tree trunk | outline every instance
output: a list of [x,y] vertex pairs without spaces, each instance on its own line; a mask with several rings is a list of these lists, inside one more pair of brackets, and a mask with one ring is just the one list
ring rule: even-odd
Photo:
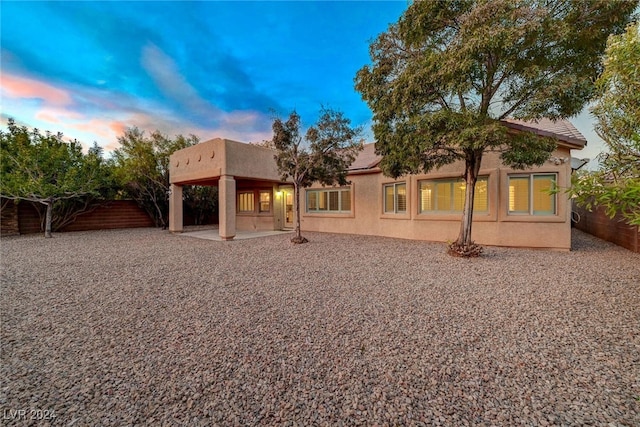
[[299,241],[303,240],[302,239],[301,233],[300,216],[300,206],[299,185],[295,182],[294,181],[295,204],[296,224],[295,229],[296,239]]
[[467,248],[471,246],[472,242],[471,238],[474,196],[475,196],[475,185],[477,180],[483,153],[479,151],[468,154],[465,163],[465,181],[466,185],[465,192],[465,201],[464,205],[460,231],[456,244],[461,247]]
[[300,193],[299,195],[300,188],[298,183],[294,179],[294,186],[295,208],[296,219],[295,222],[296,223],[295,230],[295,237],[290,240],[294,243],[300,244],[308,242],[308,240],[301,236],[301,229],[300,222],[301,224],[300,213]]
[[157,212],[158,217],[159,221],[160,222],[155,225],[162,227],[163,230],[166,229],[166,223],[161,209],[159,205],[156,200],[157,199],[153,199],[153,204]]
[[45,226],[45,238],[51,238],[52,236],[52,214],[53,200],[49,199],[45,202],[46,207]]

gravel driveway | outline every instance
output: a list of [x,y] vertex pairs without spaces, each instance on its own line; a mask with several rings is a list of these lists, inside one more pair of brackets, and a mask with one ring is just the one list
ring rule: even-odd
[[2,239],[0,405],[5,425],[121,426],[126,425],[298,425],[303,426],[480,425],[640,425],[640,256],[575,230],[573,251],[568,253],[487,247],[483,258],[469,260],[447,257],[445,245],[376,237],[307,233],[310,244],[293,246],[286,235],[231,242],[218,242],[184,237],[153,229],[59,233],[52,240],[33,235]]

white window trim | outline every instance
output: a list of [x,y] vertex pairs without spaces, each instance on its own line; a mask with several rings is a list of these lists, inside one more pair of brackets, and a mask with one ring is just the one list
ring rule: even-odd
[[[422,179],[418,180],[417,191],[418,189],[418,213],[421,215],[436,215],[440,214],[444,215],[449,214],[462,214],[464,211],[450,210],[422,210],[421,195],[421,184],[425,182],[434,183],[445,183],[454,184],[466,182],[459,178],[442,178],[440,179]],[[478,210],[474,209],[473,212],[483,214],[489,213],[490,209],[489,180],[489,175],[481,175],[483,176],[478,176],[477,181],[484,180],[487,182],[487,208],[484,210]],[[453,203],[453,185],[450,185],[450,193],[451,200]],[[435,198],[437,204],[437,192],[431,197]]]
[[[342,209],[342,192],[348,192],[349,194],[350,205],[353,205],[352,194],[351,195],[352,187],[333,187],[331,188],[316,188],[306,189],[305,196],[305,213],[312,214],[352,214],[352,206],[351,209],[347,210]],[[323,210],[319,209],[309,209],[309,196],[312,192],[317,194],[316,204],[319,205],[320,193],[327,193],[327,209]],[[329,199],[328,192],[338,192],[338,210],[329,210]]]
[[553,207],[554,209],[552,213],[534,213],[534,176],[553,176],[553,181],[557,186],[558,174],[554,172],[548,172],[546,173],[523,173],[507,174],[507,192],[510,189],[510,180],[513,178],[528,178],[529,192],[529,198],[528,202],[529,208],[529,212],[523,212],[511,211],[509,206],[510,202],[510,194],[507,193],[507,215],[512,216],[524,216],[547,217],[558,216],[558,199],[557,194],[550,195],[553,197]]
[[[395,214],[402,215],[407,214],[408,210],[408,187],[406,182],[398,182],[394,183],[383,184],[383,214]],[[397,187],[404,184],[405,188],[405,210],[398,210],[398,196]],[[386,191],[387,187],[393,187],[394,211],[387,211],[386,200]]]

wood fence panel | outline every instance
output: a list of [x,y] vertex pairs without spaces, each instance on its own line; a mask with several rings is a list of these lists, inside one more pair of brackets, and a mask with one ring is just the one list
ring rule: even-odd
[[[154,223],[147,213],[131,200],[118,200],[108,202],[91,211],[79,215],[73,223],[59,231],[81,231],[105,229],[153,227]],[[41,233],[41,219],[34,203],[23,201],[16,203],[3,199],[2,203],[0,228],[2,235],[16,234],[16,229],[21,234]]]
[[154,223],[147,213],[137,205],[134,201],[128,200],[109,201],[106,205],[101,206],[94,210],[81,215],[71,224],[63,228],[61,231],[82,231],[104,229],[133,228],[144,227],[153,227]]
[[572,210],[579,215],[579,220],[575,225],[576,228],[602,239],[616,244],[637,253],[640,253],[640,247],[639,238],[640,232],[638,226],[632,226],[623,221],[621,215],[611,219],[605,214],[604,209],[600,207],[594,208],[592,212],[578,206],[574,206]]
[[19,234],[18,208],[13,200],[7,199],[2,199],[0,202],[1,203],[0,216],[0,235],[4,236],[15,235]]

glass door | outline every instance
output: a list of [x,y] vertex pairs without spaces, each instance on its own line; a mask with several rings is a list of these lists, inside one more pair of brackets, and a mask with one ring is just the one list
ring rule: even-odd
[[283,189],[284,197],[284,217],[285,215],[284,224],[285,228],[294,228],[294,214],[295,216],[294,208],[294,193],[293,189]]

